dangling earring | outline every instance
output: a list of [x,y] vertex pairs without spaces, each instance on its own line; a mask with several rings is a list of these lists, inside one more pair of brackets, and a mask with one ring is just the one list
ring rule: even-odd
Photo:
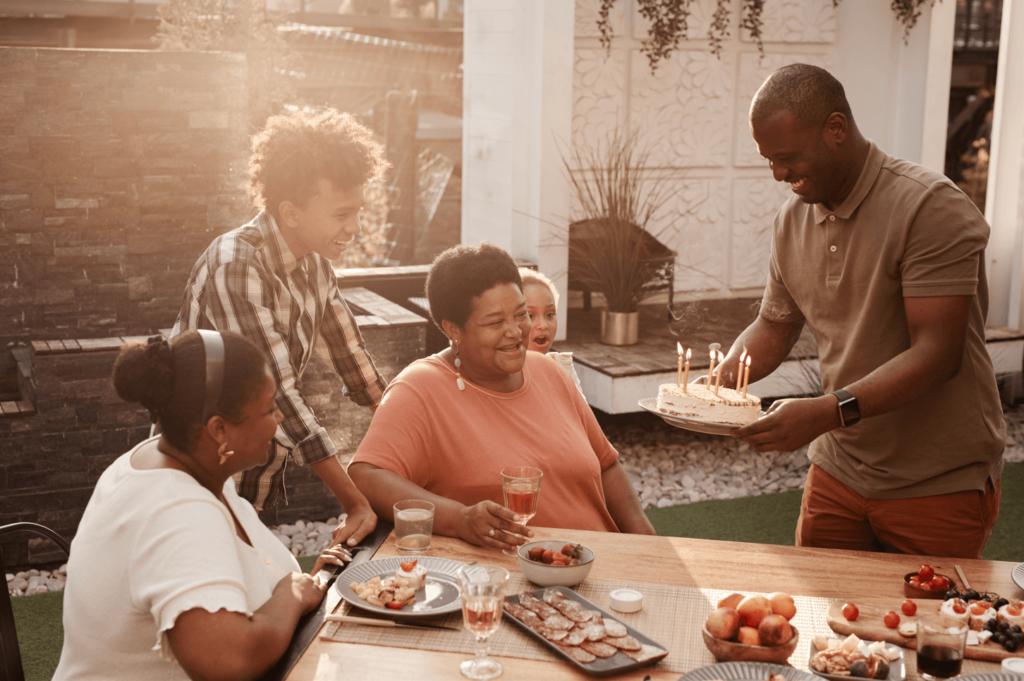
[[227,444],[226,442],[220,446],[218,450],[218,454],[220,459],[220,465],[224,464],[228,458],[234,454],[234,450],[225,451]]
[[453,348],[455,356],[454,365],[456,369],[456,382],[460,391],[465,391],[465,383],[460,373],[461,361],[459,357],[459,351],[458,349],[459,341],[454,341],[454,345]]

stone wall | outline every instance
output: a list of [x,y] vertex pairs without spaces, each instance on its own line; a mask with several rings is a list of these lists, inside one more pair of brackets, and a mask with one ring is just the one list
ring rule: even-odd
[[246,64],[243,54],[0,48],[0,195],[0,348],[13,341],[118,336],[151,333],[174,322],[187,278],[196,259],[214,237],[245,222],[251,211],[243,186],[248,134]]
[[[19,351],[31,365],[31,386],[36,408],[35,413],[0,417],[0,525],[20,521],[39,522],[71,540],[100,474],[119,456],[149,435],[150,422],[146,410],[119,400],[109,379],[120,342],[110,338],[106,343],[80,344],[81,350],[36,352],[47,344],[36,343],[33,348]],[[346,298],[359,307],[356,318],[368,349],[382,375],[389,381],[408,364],[423,355],[426,321],[363,289],[346,290]],[[373,413],[342,396],[343,384],[323,361],[315,355],[302,378],[309,403],[337,446],[343,462],[348,463],[367,429]],[[260,515],[270,525],[301,519],[325,519],[341,512],[340,504],[310,467],[290,466],[286,474],[288,502]],[[50,541],[20,535],[4,540],[3,563],[9,566],[62,560],[62,553]]]

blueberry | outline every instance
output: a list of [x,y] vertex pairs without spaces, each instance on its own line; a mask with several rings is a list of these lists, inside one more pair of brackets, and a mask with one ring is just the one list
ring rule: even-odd
[[994,633],[998,630],[998,622],[994,619],[989,619],[985,624],[985,629]]
[[980,594],[975,590],[973,589],[969,589],[964,592],[963,599],[968,601],[977,600],[980,598]]
[[1012,653],[1016,651],[1018,647],[1018,644],[1016,640],[1011,639],[1004,642],[1003,645],[1004,649]]
[[945,596],[945,600],[947,600],[955,598],[959,598],[960,596],[959,592],[955,589],[951,589],[946,592]]
[[999,623],[999,628],[1001,632],[1005,632],[1009,631],[1011,625],[1008,622],[1004,621]]
[[993,604],[993,608],[997,610],[1003,606],[1008,605],[1009,601],[1004,598],[1000,598]]
[[995,633],[991,639],[993,643],[1002,644],[1006,640],[1006,636],[1002,633]]
[[1020,625],[1015,625],[1011,626],[1011,631],[1016,634],[1022,633],[1022,629]]

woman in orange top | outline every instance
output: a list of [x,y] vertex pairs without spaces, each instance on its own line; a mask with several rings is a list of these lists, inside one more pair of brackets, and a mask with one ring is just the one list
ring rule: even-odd
[[406,499],[424,499],[435,503],[434,533],[459,537],[472,544],[504,548],[522,545],[532,534],[502,502],[500,470],[510,466],[534,466],[544,472],[535,526],[655,534],[634,491],[586,401],[557,363],[547,356],[525,350],[530,337],[530,323],[519,274],[509,253],[491,244],[450,248],[435,259],[426,282],[431,316],[452,343],[445,351],[411,364],[390,384],[350,467],[349,473],[380,516],[393,520],[393,503]]

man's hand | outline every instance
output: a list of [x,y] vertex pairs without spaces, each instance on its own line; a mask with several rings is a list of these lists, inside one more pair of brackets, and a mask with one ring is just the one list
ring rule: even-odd
[[840,426],[836,397],[830,394],[821,397],[779,400],[773,403],[766,415],[746,425],[731,432],[733,436],[746,442],[761,452],[774,451],[791,452],[809,443],[819,436]]
[[333,544],[343,544],[347,542],[347,546],[355,546],[366,536],[374,530],[377,524],[377,517],[368,503],[354,506],[347,512],[347,517],[333,532]]

